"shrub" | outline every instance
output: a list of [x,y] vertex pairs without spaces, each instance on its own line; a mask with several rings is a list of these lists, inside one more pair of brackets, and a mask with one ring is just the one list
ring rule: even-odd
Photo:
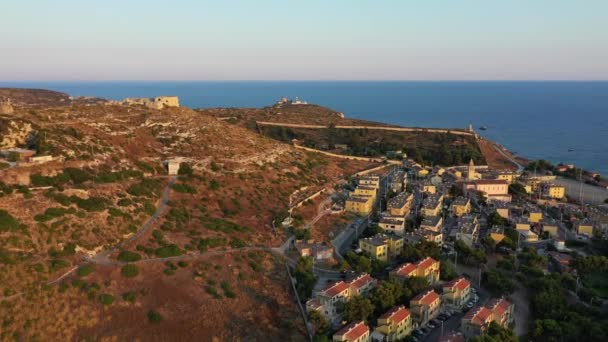
[[80,208],[90,212],[97,212],[105,210],[108,204],[108,200],[102,197],[90,197],[87,199],[83,199],[76,196],[70,196],[70,200],[74,203]]
[[154,323],[159,323],[161,320],[162,322],[162,316],[157,312],[153,310],[150,310],[147,314],[147,315],[149,322]]
[[178,246],[174,244],[169,245],[158,248],[154,251],[155,255],[161,258],[171,257],[176,256],[182,255],[182,251]]
[[162,188],[161,184],[159,181],[151,179],[142,179],[139,183],[131,185],[127,190],[130,195],[135,196],[152,197],[160,195],[160,192]]
[[118,200],[117,205],[120,206],[124,206],[122,207],[128,206],[132,204],[132,202],[131,200],[127,198],[123,198],[123,199]]
[[118,256],[118,260],[124,262],[133,262],[141,260],[141,255],[135,252],[133,252],[124,250],[120,252]]
[[99,301],[104,305],[109,305],[113,303],[115,298],[112,295],[108,294],[101,294],[99,297]]
[[78,268],[77,273],[76,271],[77,276],[82,277],[86,276],[93,272],[94,270],[94,266],[90,264],[86,264],[88,265],[84,265]]
[[195,188],[187,184],[181,183],[177,183],[172,186],[172,189],[177,192],[183,193],[196,194],[196,192],[197,192]]
[[17,230],[19,227],[19,222],[5,210],[1,209],[0,210],[0,232],[13,231]]
[[123,301],[124,300],[128,302],[133,303],[136,301],[136,294],[133,292],[126,292],[122,294]]
[[213,190],[218,190],[220,187],[220,183],[216,180],[212,180],[210,183],[210,188]]
[[53,259],[55,260],[51,260],[50,264],[49,269],[50,272],[54,272],[58,270],[66,267],[69,265],[67,261],[59,259]]
[[127,278],[131,278],[135,277],[139,274],[139,270],[137,266],[132,264],[127,264],[121,268],[121,273],[123,277]]

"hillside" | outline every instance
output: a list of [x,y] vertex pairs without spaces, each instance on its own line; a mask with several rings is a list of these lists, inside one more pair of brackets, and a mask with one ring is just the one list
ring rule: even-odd
[[[61,96],[40,99],[38,90],[15,102],[15,113],[0,116],[3,126],[2,149],[15,147],[35,149],[39,155],[52,155],[55,160],[43,163],[23,163],[0,170],[0,298],[3,302],[0,311],[3,322],[0,339],[100,339],[105,338],[155,340],[182,339],[210,341],[236,339],[298,341],[304,339],[305,329],[297,310],[283,260],[271,248],[280,246],[286,237],[283,230],[273,231],[271,221],[287,211],[290,193],[307,186],[305,193],[313,192],[353,173],[376,165],[365,162],[338,159],[299,150],[246,129],[223,122],[210,115],[185,108],[157,110],[136,106],[118,106],[72,103],[60,106]],[[168,175],[163,161],[176,158],[181,161],[181,175],[177,178]]]

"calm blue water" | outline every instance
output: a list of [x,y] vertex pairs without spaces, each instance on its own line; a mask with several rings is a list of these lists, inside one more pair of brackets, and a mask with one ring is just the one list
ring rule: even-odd
[[126,97],[152,97],[160,95],[178,95],[183,105],[190,107],[258,107],[274,103],[281,96],[295,97],[299,96],[311,103],[324,105],[345,113],[349,117],[379,121],[409,126],[463,128],[472,122],[475,128],[483,125],[489,128],[483,135],[500,143],[520,155],[534,159],[543,158],[555,162],[567,162],[608,175],[608,82],[278,82],[38,82],[0,83],[1,86],[35,87],[63,91],[75,96],[82,95],[119,99]]

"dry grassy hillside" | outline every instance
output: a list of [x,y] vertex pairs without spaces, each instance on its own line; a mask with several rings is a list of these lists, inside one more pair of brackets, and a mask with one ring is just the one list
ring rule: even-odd
[[[26,147],[55,157],[54,161],[41,164],[20,164],[0,171],[0,294],[1,340],[19,339],[34,340],[101,338],[156,340],[177,339],[218,340],[303,340],[304,328],[295,306],[282,259],[268,249],[284,242],[284,231],[272,231],[271,221],[287,210],[289,194],[307,185],[312,191],[357,171],[373,166],[365,162],[340,160],[294,149],[289,145],[257,135],[249,130],[220,121],[210,115],[183,108],[156,110],[140,107],[72,104],[68,106],[15,107],[15,113],[0,118],[12,127],[4,147]],[[171,158],[181,158],[183,174],[176,180],[168,176],[162,162]]]

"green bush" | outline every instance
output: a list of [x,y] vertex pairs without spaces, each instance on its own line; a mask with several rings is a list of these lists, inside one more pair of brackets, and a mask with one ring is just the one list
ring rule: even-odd
[[182,251],[178,246],[174,244],[169,245],[158,248],[154,251],[155,255],[161,258],[171,257],[176,256],[182,255]]
[[133,262],[141,260],[141,255],[135,252],[133,252],[124,250],[120,252],[118,256],[118,260],[122,262]]
[[94,270],[94,266],[90,264],[86,264],[88,265],[84,265],[78,268],[77,273],[76,271],[77,276],[82,277],[86,276],[93,272]]
[[162,316],[157,312],[153,310],[150,310],[147,314],[147,315],[149,322],[154,323],[159,323],[161,320],[162,322]]
[[0,232],[14,231],[18,229],[20,224],[19,223],[14,217],[9,214],[6,210],[0,209]]
[[187,184],[181,183],[177,183],[172,186],[172,189],[177,192],[182,193],[196,194],[197,192],[195,188]]
[[130,199],[124,198],[119,200],[118,199],[117,205],[123,207],[128,206],[132,204],[132,201]]
[[121,273],[123,277],[127,278],[131,278],[135,277],[139,274],[139,270],[137,266],[132,264],[126,264],[128,265],[124,265],[121,269]]
[[150,179],[142,179],[139,183],[131,185],[127,190],[127,194],[128,193],[133,196],[137,196],[150,197],[159,196],[162,188],[162,186],[160,182],[156,180]]
[[115,298],[112,295],[108,294],[101,294],[98,298],[100,302],[104,305],[109,305],[113,303]]
[[87,199],[83,199],[76,196],[70,196],[70,200],[74,203],[80,208],[90,212],[97,212],[105,210],[107,206],[109,201],[102,197],[90,197]]
[[67,261],[59,259],[55,259],[50,261],[49,270],[51,273],[59,270],[68,266],[69,264]]
[[123,301],[124,300],[128,302],[133,303],[136,301],[136,294],[133,292],[126,292],[122,294]]
[[216,180],[212,180],[210,183],[210,188],[213,190],[218,190],[220,187],[220,183]]

